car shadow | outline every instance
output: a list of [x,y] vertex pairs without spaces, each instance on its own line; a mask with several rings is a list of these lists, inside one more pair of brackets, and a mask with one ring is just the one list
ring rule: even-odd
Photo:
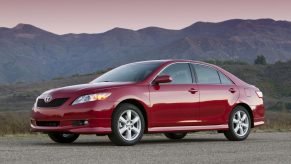
[[225,142],[223,141],[227,142],[227,140],[226,139],[216,138],[196,138],[194,139],[188,138],[180,140],[172,140],[168,139],[164,138],[166,139],[155,139],[147,140],[143,140],[138,144],[162,144],[166,143],[164,144],[173,143],[193,143],[210,142]]
[[[173,144],[190,143],[194,143],[192,144],[205,142],[207,143],[212,142],[229,142],[228,140],[220,138],[196,138],[194,139],[188,138],[180,140],[172,140],[160,138],[158,139],[145,139],[140,141],[137,145],[143,145],[162,144]],[[32,143],[33,145],[44,146],[61,146],[59,147],[66,146],[78,146],[82,147],[82,146],[86,147],[95,146],[103,147],[108,146],[115,146],[110,140],[96,141],[92,141],[92,140],[85,142],[87,141],[78,140],[76,142],[67,144],[55,143],[51,142],[47,143],[42,142],[40,143]]]

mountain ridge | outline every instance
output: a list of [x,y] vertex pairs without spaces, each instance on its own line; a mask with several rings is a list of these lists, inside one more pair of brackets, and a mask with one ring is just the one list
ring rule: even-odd
[[179,30],[166,29],[152,26],[136,30],[116,27],[103,33],[83,33],[77,34],[71,33],[59,35],[42,29],[32,25],[21,23],[11,28],[0,27],[0,83],[12,83],[20,81],[29,82],[50,79],[56,77],[88,73],[113,67],[130,62],[144,60],[174,58],[180,58],[198,60],[207,60],[211,59],[224,60],[239,60],[252,63],[257,55],[264,55],[269,63],[273,63],[277,61],[285,61],[291,59],[291,22],[285,21],[277,21],[270,19],[259,19],[255,20],[233,19],[215,23],[209,22],[197,22]]

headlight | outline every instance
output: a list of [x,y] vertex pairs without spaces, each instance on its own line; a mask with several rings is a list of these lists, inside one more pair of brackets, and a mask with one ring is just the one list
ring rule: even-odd
[[87,95],[84,95],[77,98],[72,104],[73,105],[84,103],[94,101],[100,100],[104,100],[108,98],[111,94],[112,93],[105,92],[103,93],[99,93]]

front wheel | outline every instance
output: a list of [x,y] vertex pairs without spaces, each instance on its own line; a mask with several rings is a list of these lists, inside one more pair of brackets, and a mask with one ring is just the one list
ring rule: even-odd
[[173,140],[177,140],[181,139],[185,137],[187,133],[164,133],[164,135],[168,138]]
[[251,120],[249,112],[243,107],[239,106],[232,111],[229,120],[229,130],[224,132],[225,137],[229,140],[234,141],[241,141],[246,139],[250,133],[251,125]]
[[58,143],[71,143],[75,141],[79,136],[79,134],[65,133],[48,133],[48,136],[54,141]]
[[109,138],[114,144],[122,146],[126,146],[133,145],[137,143],[141,140],[142,137],[144,132],[145,124],[144,118],[139,108],[131,104],[125,103],[126,104],[121,104],[118,106],[113,114],[112,121],[112,133],[108,135]]

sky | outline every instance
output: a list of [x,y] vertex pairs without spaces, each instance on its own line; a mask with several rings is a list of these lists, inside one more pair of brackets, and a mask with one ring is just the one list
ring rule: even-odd
[[13,27],[20,23],[31,24],[38,27],[57,34],[74,33],[99,33],[104,32],[116,27],[126,28],[135,30],[150,26],[154,26],[171,29],[181,29],[199,21],[210,22],[218,22],[230,19],[248,19],[271,18],[277,20],[284,20],[291,21],[291,0],[0,0],[0,27]]

